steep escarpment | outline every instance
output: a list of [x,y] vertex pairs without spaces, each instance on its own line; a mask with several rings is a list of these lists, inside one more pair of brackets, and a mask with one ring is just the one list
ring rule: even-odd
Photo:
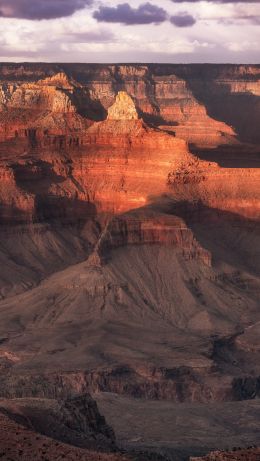
[[68,459],[72,461],[78,459],[96,461],[113,461],[126,460],[127,458],[120,454],[116,448],[113,430],[107,425],[105,419],[100,415],[96,403],[89,395],[85,394],[77,398],[73,398],[62,401],[34,398],[26,399],[0,400],[0,409],[1,430],[0,435],[0,451],[2,459],[22,460],[27,461],[32,460],[36,461],[44,459]]
[[196,98],[207,108],[208,114],[212,117],[223,121],[234,128],[238,138],[242,142],[258,144],[260,140],[257,125],[260,110],[259,99],[260,71],[259,66],[213,66],[207,69],[197,66],[191,74],[188,68],[180,70],[179,75],[184,77]]
[[168,245],[181,249],[183,256],[187,259],[197,259],[209,266],[211,265],[211,254],[205,249],[201,247],[191,231],[181,218],[150,209],[143,208],[137,211],[124,214],[114,218],[108,222],[95,247],[93,253],[89,259],[90,262],[94,257],[100,258],[100,263],[108,257],[111,250],[118,248],[133,245]]
[[84,448],[109,452],[115,450],[115,437],[112,429],[107,424],[104,417],[100,415],[97,404],[89,394],[83,394],[80,396],[57,401],[53,399],[38,399],[40,398],[3,400],[0,401],[0,413],[4,413],[23,424],[28,428],[33,428],[37,432],[65,443]]
[[17,223],[29,220],[30,218],[31,212],[34,207],[34,197],[25,191],[19,189],[15,177],[13,169],[7,164],[3,162],[0,168],[0,180],[1,178],[0,187],[1,202],[0,209],[1,223]]

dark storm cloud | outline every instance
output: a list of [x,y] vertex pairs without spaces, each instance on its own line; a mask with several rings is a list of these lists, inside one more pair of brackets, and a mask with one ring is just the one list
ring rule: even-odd
[[191,15],[187,13],[183,12],[185,13],[180,13],[176,15],[172,16],[171,15],[170,22],[177,27],[189,27],[193,26],[196,22],[195,18]]
[[164,22],[168,17],[167,12],[162,8],[152,4],[148,2],[139,6],[138,8],[132,8],[128,3],[120,4],[115,7],[100,6],[98,10],[94,12],[93,17],[97,20],[101,22],[118,23],[122,23],[128,25],[154,24],[158,24]]
[[50,19],[71,16],[74,12],[92,4],[94,0],[0,0],[0,17],[16,18],[20,18],[33,20]]

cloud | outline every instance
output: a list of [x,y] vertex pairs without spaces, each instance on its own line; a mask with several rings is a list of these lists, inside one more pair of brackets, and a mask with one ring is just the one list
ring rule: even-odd
[[244,41],[234,42],[230,42],[226,44],[228,50],[229,50],[236,53],[245,52],[256,50],[260,49],[259,48],[259,46],[258,42],[253,42],[246,40]]
[[253,25],[260,25],[260,16],[250,15],[246,15],[238,17],[238,19],[248,22]]
[[260,25],[260,16],[250,15],[245,15],[238,15],[231,18],[221,18],[223,17],[218,18],[218,21],[220,24],[229,25],[239,24],[248,23],[252,25],[256,25],[256,26]]
[[185,12],[181,13],[179,13],[170,17],[170,22],[177,27],[189,27],[193,26],[196,22],[196,19],[191,15]]
[[[260,0],[204,0],[211,3],[231,4],[245,3],[246,4],[259,3]],[[186,2],[193,3],[197,3],[201,1],[202,0],[172,0],[173,3],[182,3]]]
[[80,43],[101,43],[112,42],[115,40],[115,36],[111,31],[107,30],[98,30],[96,31],[92,30],[94,31],[80,32],[71,32],[63,34],[66,36],[67,41],[71,42]]
[[78,10],[83,9],[84,7],[92,5],[93,0],[0,0],[0,16],[7,18],[18,18],[34,20],[51,19],[70,16]]
[[128,3],[120,4],[115,7],[100,6],[98,10],[94,12],[93,16],[98,22],[120,23],[128,25],[154,24],[158,24],[164,22],[168,17],[167,11],[162,8],[152,4],[148,2],[139,6],[138,8],[132,8]]

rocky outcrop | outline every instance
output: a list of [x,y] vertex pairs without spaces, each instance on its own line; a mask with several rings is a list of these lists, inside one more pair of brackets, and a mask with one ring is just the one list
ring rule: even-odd
[[118,453],[115,444],[113,431],[106,425],[105,420],[100,414],[94,401],[90,396],[85,395],[74,399],[69,399],[63,403],[52,400],[32,398],[30,399],[0,400],[0,419],[1,423],[0,440],[0,455],[4,460],[9,458],[15,461],[36,461],[44,459],[68,459],[72,461],[80,459],[87,461],[126,461],[125,457]]
[[[85,143],[90,144],[106,146],[106,145],[127,148],[131,151],[138,148],[149,149],[173,150],[177,147],[182,146],[182,150],[180,155],[183,161],[192,156],[188,151],[186,143],[161,130],[150,128],[138,115],[133,99],[125,92],[119,92],[113,105],[108,110],[108,115],[106,121],[93,124],[87,131]],[[180,161],[178,158],[175,159]]]
[[113,430],[107,424],[104,417],[100,415],[97,405],[93,398],[88,394],[84,394],[74,397],[69,397],[63,400],[29,398],[21,400],[20,399],[0,400],[0,412],[4,411],[12,417],[20,418],[24,425],[29,428],[33,427],[35,431],[65,443],[69,443],[73,445],[90,449],[106,451],[110,451],[115,449],[115,436]]
[[170,245],[179,249],[182,253],[184,258],[188,260],[197,259],[209,266],[211,265],[211,254],[205,249],[201,247],[194,237],[190,229],[186,226],[185,222],[178,217],[151,211],[143,209],[136,213],[130,213],[113,218],[105,230],[95,250],[99,255],[101,261],[108,256],[108,252],[121,246],[138,245]]
[[117,94],[115,103],[108,109],[108,115],[107,119],[110,120],[136,120],[139,118],[137,112],[135,105],[133,101],[129,95],[125,92],[122,92],[122,91]]
[[30,110],[36,113],[42,111],[50,111],[56,113],[62,112],[63,113],[75,113],[76,109],[71,100],[74,88],[64,73],[59,73],[50,78],[48,78],[34,82],[21,83],[20,85],[9,83],[1,85],[0,96],[1,112],[15,110]]
[[96,402],[91,397],[88,393],[77,397],[73,397],[69,398],[62,403],[60,407],[59,416],[63,424],[73,430],[81,432],[86,434],[90,433],[91,436],[97,440],[99,436],[101,446],[102,444],[112,447],[115,443],[115,436],[112,428],[107,425],[104,417],[100,415]]
[[76,106],[76,95],[79,84],[73,85],[63,71],[54,76],[33,82],[29,82],[17,84],[9,83],[3,83],[0,87],[0,119],[1,123],[0,138],[2,141],[14,138],[29,138],[34,146],[44,138],[44,143],[53,144],[49,138],[71,134],[79,132],[85,129],[89,126],[89,122],[78,114]]
[[13,169],[8,165],[4,163],[0,167],[0,214],[1,224],[19,224],[23,222],[31,221],[33,211],[35,203],[34,197],[30,194],[20,189],[17,184],[14,173]]

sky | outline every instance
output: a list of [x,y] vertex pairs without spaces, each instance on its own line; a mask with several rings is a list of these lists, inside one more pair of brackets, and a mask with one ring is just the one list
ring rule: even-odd
[[0,61],[93,62],[131,62],[200,63],[205,62],[228,63],[260,63],[260,0],[202,0],[148,0],[20,0],[0,0]]

